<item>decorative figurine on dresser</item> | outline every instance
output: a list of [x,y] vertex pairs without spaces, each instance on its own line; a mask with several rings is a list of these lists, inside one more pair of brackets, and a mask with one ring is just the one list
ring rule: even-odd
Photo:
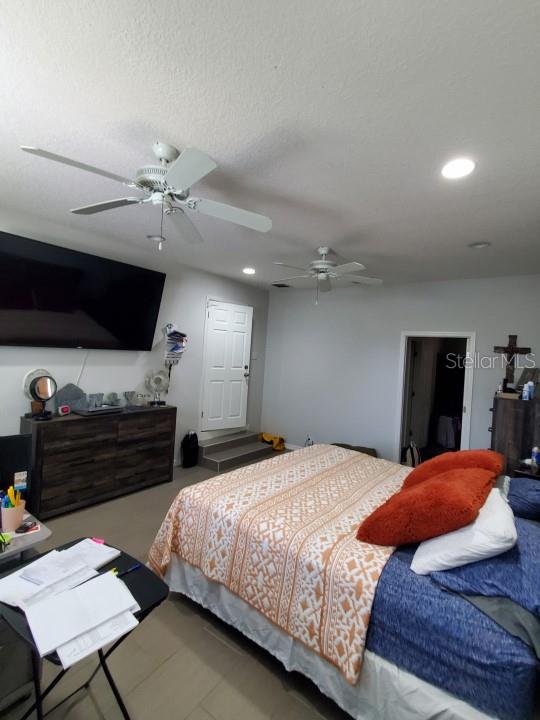
[[[493,351],[504,355],[505,376],[494,399],[491,432],[491,448],[503,454],[506,459],[505,473],[512,475],[526,475],[530,477],[537,476],[540,480],[540,474],[536,474],[531,466],[532,449],[540,445],[540,405],[538,380],[539,370],[531,365],[534,361],[530,347],[519,347],[517,343],[517,335],[510,335],[507,346],[495,346]],[[515,384],[515,373],[519,355],[526,356],[526,363],[520,364],[523,369],[519,381]]]
[[32,434],[32,479],[29,502],[33,512],[43,519],[48,518],[157,484],[172,481],[176,417],[177,410],[174,406],[142,407],[121,408],[115,414],[53,416],[48,423],[32,417],[21,417],[20,432]]

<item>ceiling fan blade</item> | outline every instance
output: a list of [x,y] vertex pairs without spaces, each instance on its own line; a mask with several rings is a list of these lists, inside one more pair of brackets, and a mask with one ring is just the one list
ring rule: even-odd
[[266,232],[270,230],[272,226],[271,220],[267,217],[226,204],[206,199],[189,198],[186,202],[188,208],[197,212],[247,227],[260,232]]
[[324,275],[322,276],[318,276],[317,281],[318,279],[318,284],[320,292],[326,292],[331,291],[332,287],[330,279],[328,275]]
[[168,214],[167,216],[170,220],[184,242],[191,245],[203,243],[203,237],[187,215],[181,208],[174,208],[172,213]]
[[364,265],[358,262],[349,262],[332,268],[332,271],[340,275],[351,273],[359,271],[362,271],[366,269]]
[[361,284],[377,286],[384,284],[382,279],[364,276],[358,276],[346,276],[346,279],[350,281],[354,284]]
[[296,270],[300,270],[302,271],[306,269],[298,266],[294,266],[281,262],[274,261],[273,264],[277,266],[288,268]]
[[311,275],[307,274],[306,275],[302,275],[290,277],[274,281],[272,284],[279,283],[283,283],[299,279],[307,279],[312,277]]
[[203,178],[217,167],[215,161],[203,152],[194,148],[185,148],[169,169],[164,179],[168,186],[179,191],[187,190],[194,184]]
[[140,198],[130,197],[128,198],[122,198],[80,207],[70,210],[71,213],[85,215],[89,215],[133,204],[140,204],[144,201]]
[[63,164],[67,165],[111,179],[131,187],[136,187],[136,183],[132,180],[124,177],[66,157],[37,148],[29,146],[21,146],[22,151]]

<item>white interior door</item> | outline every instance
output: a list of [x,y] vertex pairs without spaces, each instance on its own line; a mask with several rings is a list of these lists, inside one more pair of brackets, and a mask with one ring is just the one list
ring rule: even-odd
[[247,406],[249,382],[253,307],[214,301],[210,301],[207,306],[203,380],[203,402],[201,424],[201,430],[216,430],[243,427],[247,424]]

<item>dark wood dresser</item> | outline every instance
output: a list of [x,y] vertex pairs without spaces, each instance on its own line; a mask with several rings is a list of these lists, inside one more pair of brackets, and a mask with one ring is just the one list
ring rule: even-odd
[[147,407],[125,410],[120,413],[90,417],[73,414],[65,417],[55,417],[49,421],[37,421],[22,417],[20,425],[21,433],[32,433],[32,474],[28,504],[32,512],[40,518],[45,519],[147,487],[172,480],[176,418],[176,407],[165,406],[155,408]]
[[534,446],[540,446],[540,399],[526,400],[502,398],[495,396],[494,400],[492,425],[490,429],[492,433],[491,449],[495,450],[503,454],[506,459],[505,473],[510,474],[519,466],[519,460],[531,457],[531,451]]

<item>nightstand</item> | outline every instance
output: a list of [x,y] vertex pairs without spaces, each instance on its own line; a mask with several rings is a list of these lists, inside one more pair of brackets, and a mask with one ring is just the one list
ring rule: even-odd
[[533,479],[540,480],[540,472],[533,472],[532,470],[519,468],[515,468],[510,474],[511,477],[520,477],[529,478]]

